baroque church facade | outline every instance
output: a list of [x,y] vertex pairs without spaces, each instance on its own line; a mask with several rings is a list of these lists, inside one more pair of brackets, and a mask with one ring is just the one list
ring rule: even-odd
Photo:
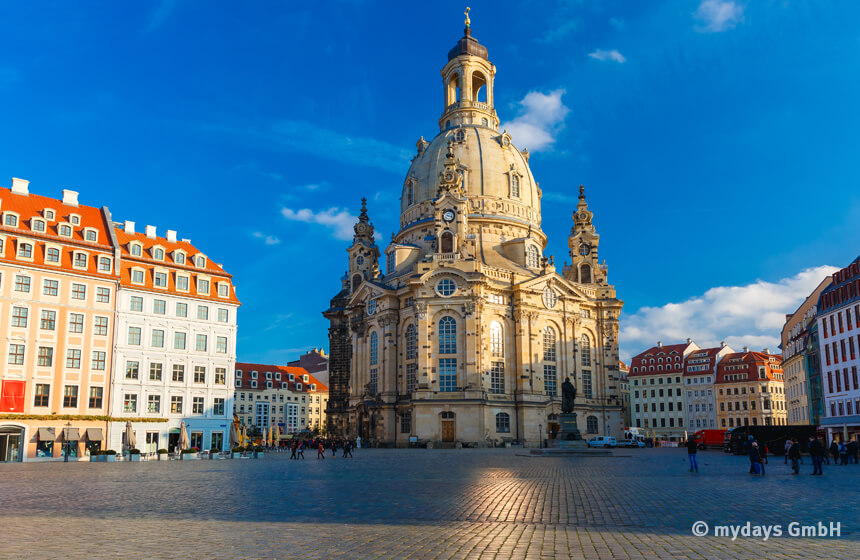
[[[530,171],[528,150],[517,150],[509,133],[498,130],[499,120],[493,105],[493,84],[496,71],[485,48],[472,38],[468,18],[464,35],[451,50],[442,72],[444,105],[439,134],[430,142],[421,137],[402,189],[400,228],[381,254],[364,202],[348,254],[348,271],[324,316],[330,321],[330,395],[327,412],[330,434],[388,445],[447,442],[481,445],[517,440],[533,446],[556,431],[561,410],[561,385],[568,376],[577,388],[576,411],[581,434],[620,435],[623,427],[618,358],[618,319],[623,303],[607,280],[607,266],[598,262],[599,239],[581,185],[569,241],[571,263],[557,270],[552,257],[543,256],[548,238],[541,228],[541,189]],[[385,273],[380,270],[381,255],[385,255]]]

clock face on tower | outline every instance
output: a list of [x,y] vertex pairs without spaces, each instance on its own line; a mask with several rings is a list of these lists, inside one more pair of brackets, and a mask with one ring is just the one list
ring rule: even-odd
[[449,223],[453,221],[455,217],[455,212],[454,214],[453,210],[447,209],[449,210],[445,210],[442,214],[442,219],[447,223]]
[[580,247],[579,253],[583,256],[587,256],[591,251],[591,247],[587,244],[583,243]]

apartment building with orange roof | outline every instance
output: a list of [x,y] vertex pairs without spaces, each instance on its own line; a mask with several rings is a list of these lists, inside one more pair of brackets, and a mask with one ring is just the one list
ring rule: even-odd
[[785,425],[787,412],[782,364],[782,356],[773,354],[766,348],[759,352],[752,352],[746,346],[743,351],[725,355],[718,365],[715,384],[716,392],[717,414],[719,428],[728,429],[741,426],[757,426]]
[[686,425],[691,433],[700,429],[717,429],[718,421],[716,410],[715,386],[717,367],[723,357],[735,351],[723,341],[719,347],[698,349],[687,356],[684,365],[684,374],[683,379],[685,386]]
[[115,310],[119,280],[110,214],[106,207],[99,208],[79,204],[77,191],[64,190],[61,200],[29,193],[29,181],[14,178],[11,188],[0,188],[0,330],[2,334],[3,354],[0,360],[0,461],[58,460],[67,454],[72,461],[102,447],[108,425],[104,419],[109,411],[111,365],[113,360]]
[[235,382],[236,398],[233,411],[238,417],[241,423],[254,433],[261,433],[274,426],[283,435],[325,427],[325,410],[328,399],[328,388],[302,367],[246,363],[236,363]]
[[227,450],[233,405],[233,384],[231,379],[236,359],[237,313],[239,305],[231,275],[186,239],[178,239],[176,231],[168,230],[160,237],[155,227],[147,225],[141,233],[131,220],[115,226],[116,246],[121,262],[116,312],[117,333],[110,414],[118,419],[110,433],[110,445],[115,449],[128,446],[123,428],[126,420],[131,420],[138,448],[150,454],[162,447],[174,452],[179,444],[181,426],[184,421],[192,448]]

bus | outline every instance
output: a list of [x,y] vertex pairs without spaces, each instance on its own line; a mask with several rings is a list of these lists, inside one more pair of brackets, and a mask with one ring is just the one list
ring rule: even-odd
[[738,455],[748,452],[747,443],[750,436],[760,445],[766,445],[769,452],[775,455],[783,455],[785,451],[785,440],[793,437],[797,438],[801,452],[808,452],[809,436],[818,436],[816,426],[806,425],[782,425],[780,426],[744,426],[732,429],[726,432],[725,437],[724,451]]

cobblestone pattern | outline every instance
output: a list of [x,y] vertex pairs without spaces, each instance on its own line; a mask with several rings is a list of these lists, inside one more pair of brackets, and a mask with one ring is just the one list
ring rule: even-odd
[[[672,449],[618,450],[613,457],[573,458],[535,458],[509,450],[357,450],[355,458],[289,461],[286,455],[269,455],[261,460],[158,462],[102,464],[80,463],[0,464],[0,558],[499,558],[602,558],[625,559],[680,558],[857,558],[860,538],[856,489],[860,476],[860,466],[825,467],[825,477],[809,477],[809,460],[802,476],[792,476],[781,458],[770,461],[767,477],[749,477],[747,459],[712,451],[700,454],[700,473],[689,474],[684,451]],[[714,524],[778,524],[841,521],[841,538],[772,538],[768,540],[691,536],[691,525],[699,519]]]

